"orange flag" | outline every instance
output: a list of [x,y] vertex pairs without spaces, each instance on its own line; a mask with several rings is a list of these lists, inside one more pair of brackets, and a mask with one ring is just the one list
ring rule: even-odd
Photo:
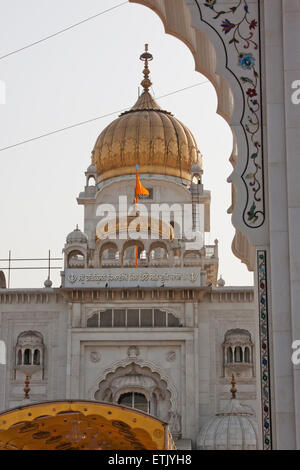
[[[138,171],[139,168],[137,164],[136,167],[136,205],[138,202],[138,196],[141,194],[149,195],[149,191],[145,188],[142,185],[139,178]],[[136,269],[138,266],[138,248],[136,245]]]
[[137,164],[136,167],[136,204],[138,201],[138,196],[141,194],[149,195],[149,191],[145,188],[142,185],[139,178],[138,169],[139,168]]

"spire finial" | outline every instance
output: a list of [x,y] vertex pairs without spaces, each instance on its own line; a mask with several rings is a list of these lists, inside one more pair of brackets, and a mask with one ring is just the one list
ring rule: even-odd
[[145,92],[148,92],[152,84],[151,80],[149,78],[150,71],[148,66],[148,62],[152,60],[153,60],[153,56],[148,51],[148,44],[145,44],[145,52],[140,56],[140,60],[144,62],[144,71],[143,69],[144,78],[141,83],[141,84],[143,87]]
[[230,390],[230,391],[232,394],[232,399],[235,399],[236,397],[237,388],[234,386],[236,385],[234,373],[232,373],[232,380],[231,382],[232,386]]
[[30,388],[29,386],[30,382],[30,378],[29,374],[26,374],[25,385],[24,390],[25,394],[24,397],[25,399],[29,399],[30,398],[29,396]]

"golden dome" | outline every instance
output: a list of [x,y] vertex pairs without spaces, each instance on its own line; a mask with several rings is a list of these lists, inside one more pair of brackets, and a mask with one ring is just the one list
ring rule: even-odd
[[133,107],[128,111],[124,112],[101,132],[96,142],[92,155],[92,160],[99,173],[99,182],[116,176],[135,174],[137,163],[141,173],[159,174],[179,177],[190,181],[190,170],[195,161],[202,166],[202,157],[195,140],[190,130],[170,113],[161,109],[147,89],[152,85],[149,76],[148,61],[153,57],[148,53],[146,47],[146,53],[142,54],[141,58],[145,63],[143,86],[144,90]]

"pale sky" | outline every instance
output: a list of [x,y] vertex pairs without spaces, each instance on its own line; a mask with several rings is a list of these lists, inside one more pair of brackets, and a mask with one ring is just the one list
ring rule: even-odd
[[[143,65],[138,59],[147,42],[154,57],[150,67],[153,86],[152,92],[156,98],[188,86],[206,81],[205,77],[195,71],[194,60],[187,46],[172,36],[165,34],[162,22],[156,14],[144,6],[128,3],[49,40],[4,59],[0,60],[0,77],[6,88],[6,103],[0,105],[0,148],[82,121],[131,107],[136,102]],[[10,249],[13,257],[22,258],[47,257],[49,248],[53,257],[61,257],[66,235],[78,225],[83,228],[83,207],[77,205],[76,198],[85,185],[84,172],[89,165],[91,152],[98,135],[118,114],[0,152],[0,219],[1,223],[0,258],[7,258]],[[171,112],[193,132],[203,157],[204,167],[204,187],[212,192],[211,217],[211,232],[207,239],[207,244],[219,239],[220,272],[228,285],[253,285],[253,274],[232,254],[231,245],[234,234],[231,218],[226,212],[231,203],[231,185],[225,182],[232,170],[229,160],[232,147],[232,137],[229,125],[216,113],[217,99],[213,86],[209,82],[158,100],[161,107]],[[0,57],[122,2],[118,0],[0,0]],[[42,287],[47,275],[46,271],[30,271],[12,271],[11,287]],[[60,285],[59,269],[51,274],[54,287]]]

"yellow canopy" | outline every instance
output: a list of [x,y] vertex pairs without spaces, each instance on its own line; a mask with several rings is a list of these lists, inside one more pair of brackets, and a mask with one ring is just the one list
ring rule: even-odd
[[167,424],[152,416],[133,409],[111,404],[89,401],[69,401],[57,401],[32,404],[0,413],[0,450],[10,449],[21,450],[126,450],[154,450],[175,449],[173,441]]

